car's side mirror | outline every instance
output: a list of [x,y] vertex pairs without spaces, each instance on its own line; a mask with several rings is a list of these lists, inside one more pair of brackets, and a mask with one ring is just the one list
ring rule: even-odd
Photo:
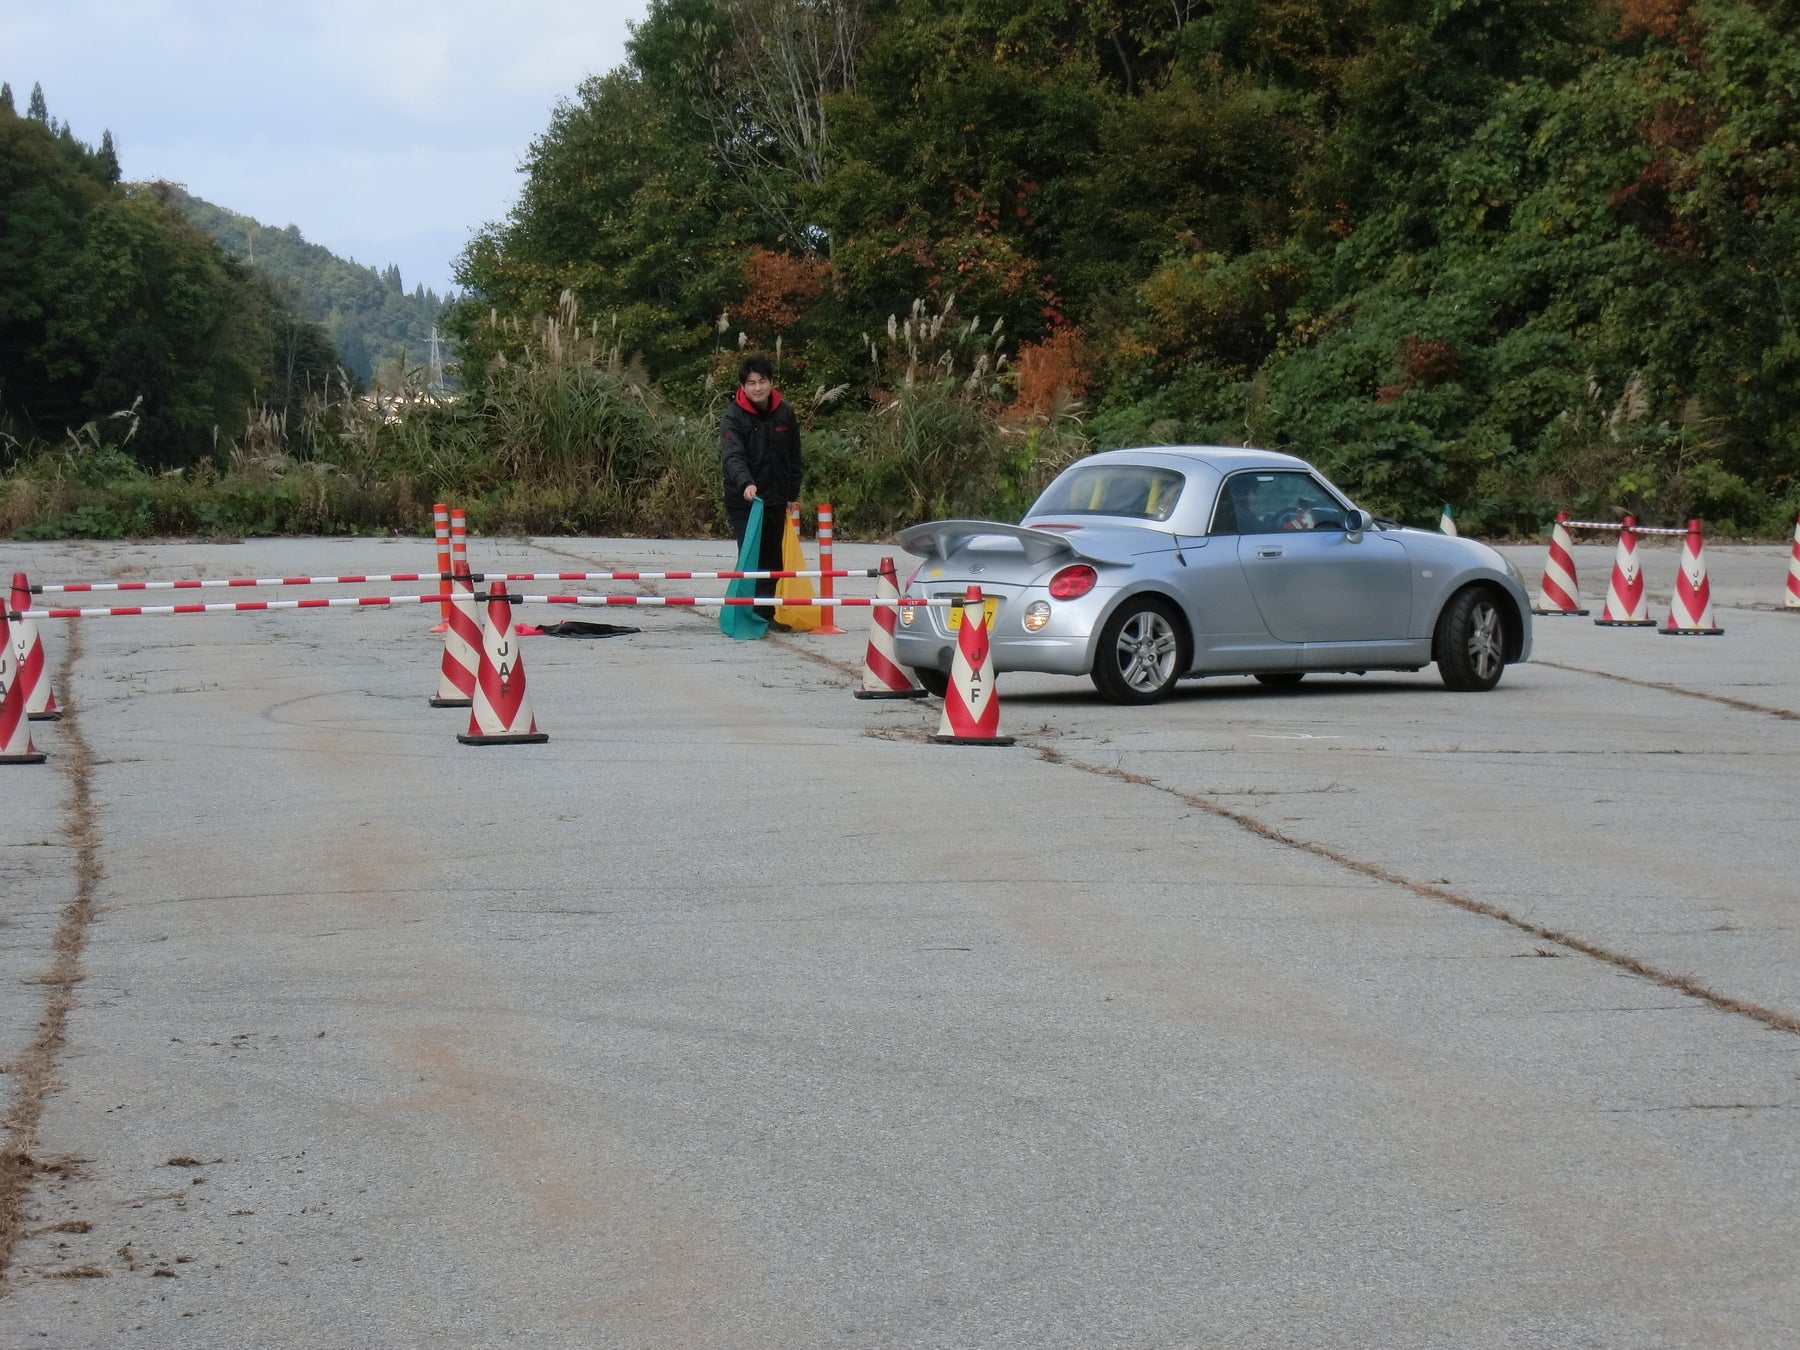
[[1344,520],[1344,528],[1347,541],[1352,542],[1359,540],[1368,523],[1367,518],[1358,510],[1352,509],[1346,512]]

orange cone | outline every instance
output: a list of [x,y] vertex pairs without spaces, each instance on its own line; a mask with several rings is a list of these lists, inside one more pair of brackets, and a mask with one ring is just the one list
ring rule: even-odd
[[1626,516],[1621,523],[1620,534],[1608,595],[1600,616],[1593,621],[1600,626],[1620,626],[1653,627],[1636,552],[1635,517]]
[[[871,619],[862,686],[854,695],[860,699],[924,698],[927,692],[912,679],[911,672],[897,662],[894,636],[897,614],[895,606],[878,604],[871,607]],[[883,557],[879,564],[876,592],[876,599],[898,599],[897,576],[892,557]]]
[[0,764],[36,764],[45,762],[47,756],[33,747],[23,697],[15,695],[17,660],[6,614],[0,611]]
[[503,582],[494,581],[489,591],[476,685],[473,692],[469,732],[457,735],[461,743],[474,745],[540,743],[548,740],[548,735],[537,730],[527,689],[522,654],[512,630],[511,609]]
[[1791,557],[1790,567],[1786,583],[1786,590],[1783,607],[1790,610],[1800,610],[1800,515],[1797,515]]
[[979,587],[969,586],[962,604],[962,620],[958,629],[958,643],[951,669],[940,729],[933,741],[943,744],[1013,745],[1013,738],[998,735],[999,708],[991,649],[985,619],[985,609]]
[[[24,688],[24,709],[29,720],[56,720],[62,716],[49,683],[43,647],[34,618],[20,617],[11,620],[13,649],[17,664],[14,682]],[[13,576],[10,604],[11,611],[21,614],[32,607],[29,584],[25,572],[16,572]]]
[[1666,635],[1721,635],[1724,631],[1716,625],[1704,559],[1700,522],[1690,518],[1684,540],[1680,568],[1676,579],[1668,621],[1659,631]]
[[1590,611],[1579,607],[1575,564],[1572,553],[1573,544],[1567,525],[1569,517],[1565,510],[1557,514],[1537,604],[1532,611],[1538,615],[1587,615]]
[[450,620],[445,632],[437,694],[428,700],[430,706],[459,708],[471,706],[479,672],[482,631],[466,561],[456,560],[452,563],[453,579],[450,586],[456,598],[451,602]]

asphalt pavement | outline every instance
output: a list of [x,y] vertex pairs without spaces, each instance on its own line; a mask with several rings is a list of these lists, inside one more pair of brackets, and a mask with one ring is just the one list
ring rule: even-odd
[[[998,684],[1009,748],[936,745],[937,701],[857,701],[868,611],[844,611],[845,634],[729,642],[708,609],[530,610],[523,619],[600,618],[642,631],[599,641],[522,640],[541,745],[463,746],[468,711],[429,708],[441,651],[427,607],[45,621],[41,626],[64,721],[32,724],[45,766],[0,766],[0,1100],[25,1166],[0,1297],[0,1347],[921,1347],[1766,1347],[1800,1344],[1800,931],[1796,931],[1800,614],[1781,610],[1787,548],[1709,547],[1719,638],[1539,620],[1534,657],[1489,694],[1448,694],[1433,674],[1314,678],[1284,691],[1233,678],[1192,682],[1152,709],[1104,705],[1085,681],[1009,675]],[[12,545],[7,556],[36,581],[404,572],[434,566],[428,541],[354,540]],[[472,540],[477,570],[700,569],[732,565],[719,541]],[[181,595],[183,601],[418,592],[413,584]],[[1666,614],[1675,549],[1642,545],[1654,615]],[[1577,549],[1583,594],[1598,613],[1611,550]],[[894,548],[839,544],[838,564],[864,568]],[[1543,549],[1510,549],[1535,592]],[[723,586],[669,581],[642,586],[671,596]]]

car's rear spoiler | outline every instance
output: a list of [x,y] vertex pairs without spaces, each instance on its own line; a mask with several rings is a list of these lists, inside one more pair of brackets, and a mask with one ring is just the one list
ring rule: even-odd
[[898,534],[898,543],[909,552],[927,558],[946,558],[976,537],[997,537],[1017,541],[1030,564],[1040,564],[1062,554],[1095,562],[1129,565],[1130,556],[1106,556],[1083,548],[1080,542],[1058,531],[971,520],[941,520],[909,527]]

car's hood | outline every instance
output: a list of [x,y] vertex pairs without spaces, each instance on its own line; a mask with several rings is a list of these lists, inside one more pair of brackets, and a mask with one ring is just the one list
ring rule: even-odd
[[907,551],[928,559],[945,560],[979,538],[996,553],[1020,555],[1034,568],[1060,556],[1119,566],[1130,566],[1135,556],[1155,549],[1155,540],[1145,541],[1146,531],[1084,527],[1064,529],[1046,529],[971,520],[943,520],[914,525],[898,533],[898,541]]

